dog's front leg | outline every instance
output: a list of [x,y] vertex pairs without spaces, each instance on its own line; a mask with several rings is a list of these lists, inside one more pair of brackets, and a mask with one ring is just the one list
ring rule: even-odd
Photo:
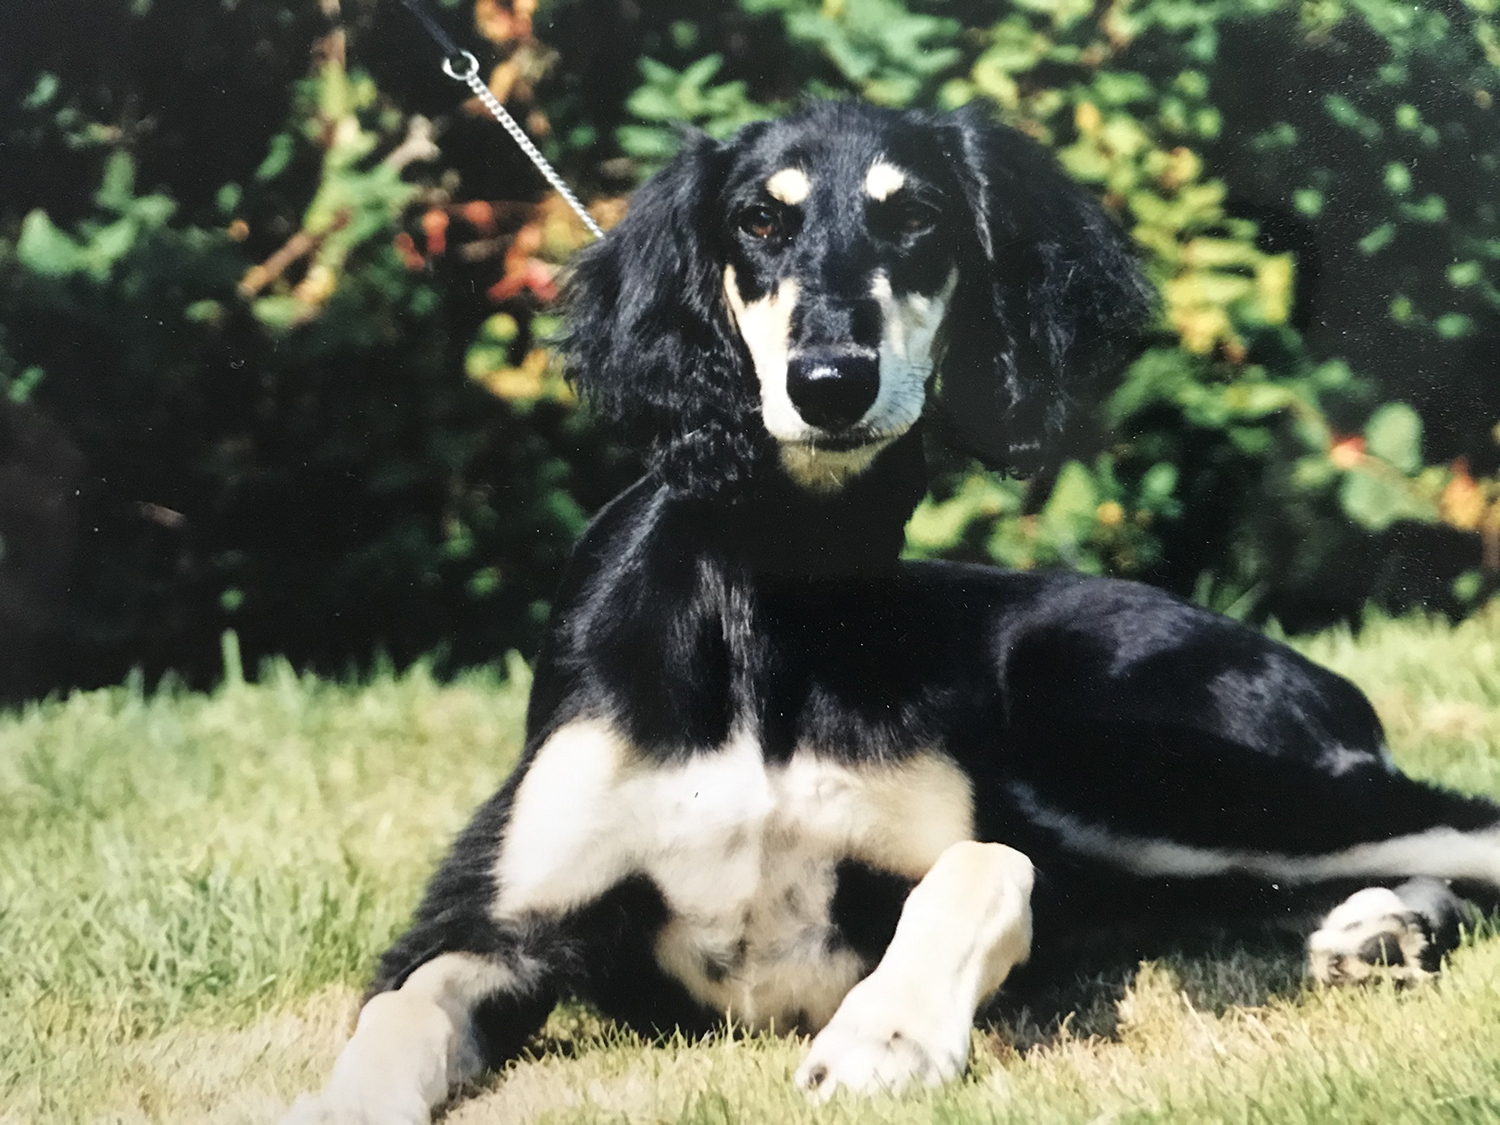
[[907,898],[893,939],[877,968],[850,991],[828,1025],[814,1039],[808,1055],[796,1074],[796,1083],[822,1101],[841,1088],[860,1093],[898,1090],[914,1083],[936,1085],[956,1077],[967,1065],[971,1026],[978,1007],[1030,953],[1033,866],[1024,854],[1003,845],[965,841],[950,845]]
[[484,1064],[472,1021],[476,1006],[514,989],[513,973],[495,961],[472,954],[446,952],[418,967],[399,988],[374,994],[363,1007],[354,1034],[339,1055],[328,1083],[319,1094],[298,1100],[281,1125],[428,1125],[432,1109],[446,1100],[455,1086],[479,1073]]

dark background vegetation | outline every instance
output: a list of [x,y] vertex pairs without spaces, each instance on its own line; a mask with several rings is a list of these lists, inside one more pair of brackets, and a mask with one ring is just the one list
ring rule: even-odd
[[[437,70],[437,51],[394,0],[0,0],[0,696],[117,681],[132,667],[209,683],[220,673],[220,634],[234,628],[250,661],[275,652],[329,672],[432,653],[452,667],[531,647],[571,538],[636,467],[589,426],[547,353],[558,269],[587,236],[500,132]],[[1032,482],[998,481],[950,460],[910,532],[912,553],[1075,568],[1153,580],[1239,615],[1296,629],[1359,616],[1368,604],[1465,614],[1492,593],[1500,566],[1500,23],[1497,0],[1099,0],[667,0],[430,0],[502,97],[609,225],[632,186],[672,153],[683,121],[718,135],[814,96],[951,107],[976,97],[1055,150],[1135,234],[1164,298],[1150,346],[1106,404],[1098,450]]]

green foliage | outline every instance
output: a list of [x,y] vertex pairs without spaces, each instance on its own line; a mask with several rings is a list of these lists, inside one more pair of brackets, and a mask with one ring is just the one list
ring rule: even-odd
[[[217,668],[218,633],[235,626],[252,660],[273,651],[336,671],[384,652],[403,662],[439,649],[461,665],[534,640],[561,563],[591,509],[623,483],[614,453],[591,442],[586,421],[557,398],[505,400],[465,373],[465,351],[493,307],[458,261],[410,262],[397,244],[457,182],[424,119],[404,115],[366,74],[322,55],[310,76],[291,71],[281,117],[237,143],[238,162],[207,182],[171,179],[204,171],[192,161],[160,161],[148,133],[79,149],[80,117],[62,133],[56,114],[77,99],[80,77],[59,71],[1,128],[33,154],[39,182],[54,176],[60,150],[79,152],[72,194],[53,180],[50,202],[13,211],[16,189],[0,200],[0,393],[33,404],[58,422],[88,462],[78,559],[53,562],[75,572],[61,648],[64,683],[112,682],[134,665],[203,680]],[[123,17],[145,41],[178,14],[161,8]],[[260,15],[288,10],[261,0]],[[163,121],[169,147],[182,142]],[[306,60],[307,41],[287,58]]]
[[957,21],[913,11],[899,0],[838,0],[832,3],[814,3],[809,0],[748,0],[748,11],[773,12],[781,16],[789,42],[815,49],[836,68],[841,78],[868,100],[880,104],[900,106],[911,104],[940,76],[959,63],[963,51],[955,44],[963,29]]
[[[506,0],[444,4],[451,30],[488,37],[492,82],[609,223],[629,186],[671,156],[683,124],[720,136],[811,95],[947,108],[986,98],[1004,120],[1045,142],[1133,233],[1163,300],[1150,345],[1100,411],[1113,436],[1055,474],[1022,484],[942,461],[933,497],[910,526],[911,552],[1137,576],[1294,626],[1357,613],[1367,597],[1464,611],[1495,589],[1500,561],[1500,374],[1499,21],[1488,1],[1416,6],[1383,0],[1013,0],[743,0],[716,6],[551,0],[531,22]],[[337,21],[285,0],[106,2],[100,32],[121,50],[113,63],[52,47],[46,21],[19,29],[32,63],[0,78],[0,393],[55,418],[89,461],[66,647],[72,681],[112,680],[133,662],[206,676],[224,626],[237,627],[252,655],[274,649],[336,667],[384,648],[403,658],[451,640],[455,662],[531,641],[572,535],[631,469],[587,429],[547,352],[559,269],[583,238],[575,221],[544,203],[534,171],[490,122],[459,110],[456,89],[413,59],[414,25],[347,4]]]
[[678,150],[678,129],[686,122],[717,138],[725,138],[748,122],[774,115],[783,107],[758,105],[747,96],[747,83],[743,80],[710,85],[725,61],[721,55],[711,53],[679,72],[664,64],[645,57],[639,64],[644,83],[627,98],[626,107],[635,117],[650,124],[620,126],[616,137],[622,149],[641,164],[642,170],[657,168]]
[[58,229],[42,209],[33,210],[25,217],[14,250],[18,263],[42,279],[59,280],[80,276],[94,282],[107,282],[114,268],[144,240],[164,230],[177,207],[169,197],[157,194],[140,197],[134,195],[135,166],[127,151],[115,151],[108,157],[94,202],[102,217],[81,222],[76,238]]

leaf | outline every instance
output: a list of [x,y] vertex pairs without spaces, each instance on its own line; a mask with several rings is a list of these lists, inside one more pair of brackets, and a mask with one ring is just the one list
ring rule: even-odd
[[686,68],[681,74],[680,85],[688,87],[701,87],[714,77],[723,65],[723,56],[716,54],[710,54],[698,60]]
[[128,152],[119,150],[112,153],[106,163],[100,187],[94,197],[95,203],[102,209],[122,214],[128,209],[132,201],[135,178],[135,165]]
[[1070,460],[1063,466],[1053,490],[1040,514],[1040,523],[1049,533],[1065,540],[1077,541],[1082,539],[1093,522],[1100,499],[1094,480],[1088,469],[1078,461]]
[[277,331],[285,331],[295,326],[304,312],[304,307],[295,297],[288,295],[274,295],[259,298],[251,304],[252,315],[265,326]]
[[44,370],[38,366],[31,366],[24,370],[5,387],[5,394],[12,402],[23,403],[28,401],[34,389],[44,377]]
[[648,57],[643,57],[638,62],[638,68],[645,80],[653,85],[668,86],[675,86],[679,80],[678,72],[665,64]]
[[1459,575],[1451,584],[1451,589],[1454,595],[1460,602],[1469,603],[1476,601],[1483,591],[1485,582],[1483,571],[1476,570],[1468,570]]
[[1102,103],[1114,107],[1121,107],[1138,102],[1150,102],[1156,93],[1149,79],[1143,74],[1121,71],[1100,71],[1095,77],[1091,87],[1092,94]]
[[294,150],[294,140],[290,133],[283,132],[273,136],[268,146],[267,155],[253,175],[259,181],[272,180],[283,172],[290,163]]
[[478,335],[480,339],[506,344],[515,339],[519,332],[519,325],[515,317],[508,313],[500,312],[490,316],[481,325]]
[[1484,276],[1482,266],[1478,262],[1470,260],[1455,263],[1448,267],[1447,277],[1450,284],[1458,288],[1464,288],[1472,286],[1483,280]]
[[626,103],[626,108],[636,117],[657,121],[682,120],[686,115],[681,104],[673,94],[657,86],[648,85],[639,88],[631,94]]
[[1140,477],[1140,498],[1149,507],[1157,507],[1172,498],[1172,493],[1178,491],[1178,467],[1168,460],[1159,460]]
[[1368,453],[1381,459],[1407,475],[1415,474],[1421,467],[1421,446],[1422,424],[1415,410],[1404,403],[1395,402],[1383,405],[1371,417],[1365,428],[1365,448]]
[[1326,200],[1322,192],[1314,188],[1301,188],[1293,191],[1293,200],[1294,206],[1298,212],[1311,218],[1315,218],[1322,214]]
[[1270,382],[1241,382],[1224,388],[1223,395],[1225,405],[1241,416],[1259,417],[1295,406],[1299,397],[1287,387]]
[[681,144],[676,134],[669,129],[624,125],[616,130],[616,139],[627,155],[637,158],[657,160],[669,158],[677,153]]
[[1129,369],[1126,377],[1106,405],[1106,416],[1111,426],[1117,426],[1152,405],[1161,402],[1176,402],[1183,392],[1194,385],[1193,368],[1187,356],[1176,349],[1154,348],[1143,354]]
[[991,44],[974,63],[974,79],[982,85],[992,80],[991,71],[1008,75],[1028,70],[1037,64],[1045,55],[1049,44],[1045,38],[1035,32],[1026,20],[1013,17],[995,26]]
[[90,239],[84,250],[84,256],[91,274],[99,281],[107,280],[115,264],[134,248],[140,232],[138,224],[132,218],[123,218],[99,229]]
[[1430,505],[1423,504],[1401,483],[1363,471],[1346,472],[1339,491],[1340,503],[1346,515],[1367,530],[1374,532],[1384,531],[1398,520],[1407,519],[1430,521],[1435,514]]
[[1433,323],[1434,329],[1439,336],[1445,339],[1456,339],[1465,337],[1473,334],[1475,325],[1472,317],[1461,313],[1448,313],[1440,316]]
[[183,315],[186,320],[196,323],[216,324],[223,320],[224,314],[224,308],[220,302],[209,299],[204,299],[192,302],[183,310]]
[[494,372],[505,369],[509,362],[507,348],[488,342],[477,342],[466,351],[464,365],[466,374],[472,379],[482,379]]
[[1399,210],[1402,216],[1419,223],[1432,224],[1443,222],[1447,216],[1447,206],[1443,198],[1435,194],[1430,194],[1417,203],[1401,203]]
[[34,110],[44,108],[53,101],[60,87],[60,82],[56,75],[49,72],[42,72],[38,77],[33,89],[22,101],[23,109]]
[[176,201],[167,196],[159,194],[152,194],[134,199],[128,209],[128,216],[138,224],[147,229],[154,229],[167,223],[176,211],[177,207]]
[[16,246],[16,256],[23,266],[40,276],[50,278],[61,278],[73,275],[85,268],[85,254],[82,246],[52,223],[45,211],[36,209],[25,216]]
[[1391,223],[1385,223],[1380,225],[1359,240],[1357,244],[1361,252],[1367,256],[1372,256],[1388,246],[1394,240],[1396,233],[1396,226]]
[[1355,132],[1368,143],[1372,144],[1379,140],[1384,133],[1379,123],[1367,116],[1345,96],[1341,94],[1326,95],[1323,101],[1325,110],[1331,118],[1339,124]]

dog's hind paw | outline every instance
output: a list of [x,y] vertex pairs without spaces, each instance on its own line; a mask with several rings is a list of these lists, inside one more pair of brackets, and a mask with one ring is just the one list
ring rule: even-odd
[[1321,984],[1347,984],[1380,977],[1408,982],[1426,979],[1440,970],[1442,956],[1457,945],[1462,903],[1445,884],[1433,879],[1415,879],[1393,890],[1376,886],[1356,892],[1329,913],[1307,942],[1309,974]]

